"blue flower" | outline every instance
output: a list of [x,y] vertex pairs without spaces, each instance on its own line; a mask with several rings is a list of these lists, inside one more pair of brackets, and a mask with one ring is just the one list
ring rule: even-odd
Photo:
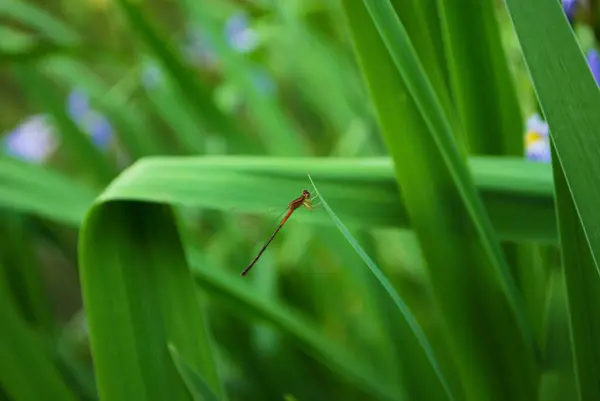
[[536,113],[527,120],[527,131],[525,137],[525,146],[526,156],[529,160],[534,161],[549,163],[551,160],[549,132],[549,125]]
[[242,53],[250,52],[258,46],[259,42],[258,33],[249,27],[249,22],[245,13],[236,13],[227,20],[225,28],[226,37],[231,47],[236,50]]
[[90,111],[83,121],[83,128],[91,137],[94,144],[101,149],[105,149],[109,147],[113,136],[113,129],[109,121],[102,115],[94,111]]
[[595,49],[590,49],[592,50],[589,50],[586,56],[587,61],[593,75],[595,79],[597,84],[600,85],[600,57],[598,53]]
[[105,149],[109,147],[113,136],[113,130],[109,121],[101,114],[90,108],[89,97],[83,91],[76,89],[69,94],[67,101],[67,110],[69,115],[80,128],[86,133],[91,136],[93,143],[101,149]]
[[86,114],[90,107],[89,100],[83,91],[79,90],[74,90],[70,92],[67,101],[67,110],[70,117],[74,119],[77,119]]
[[577,12],[578,0],[562,0],[563,9],[569,21],[572,21],[575,16],[576,12]]
[[43,115],[35,115],[29,117],[12,131],[5,136],[2,141],[2,146],[7,154],[32,163],[41,163],[47,160],[53,153],[58,145],[53,132],[53,127],[49,124],[47,116]]

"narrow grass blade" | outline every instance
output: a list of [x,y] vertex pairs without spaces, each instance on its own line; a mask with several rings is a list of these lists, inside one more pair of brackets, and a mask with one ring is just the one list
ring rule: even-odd
[[[298,91],[298,96],[306,100],[307,107],[314,108],[316,113],[322,116],[324,121],[329,121],[336,132],[343,132],[347,130],[350,122],[358,115],[365,116],[370,114],[363,101],[364,97],[364,90],[358,74],[347,54],[340,52],[338,47],[331,43],[325,35],[320,36],[309,30],[301,24],[295,23],[282,10],[278,10],[281,24],[274,27],[272,32],[265,41],[264,45],[272,55],[286,55],[281,58],[282,67],[278,74],[285,74],[282,79],[288,79],[293,81]],[[294,52],[288,52],[287,49],[294,47]],[[310,130],[309,126],[302,128]]]
[[157,114],[170,126],[180,148],[186,153],[202,153],[206,136],[202,131],[202,127],[198,125],[198,121],[194,114],[194,110],[182,97],[170,77],[164,73],[163,69],[157,66],[155,61],[149,58],[142,63],[141,70],[150,71],[154,70],[159,77],[156,82],[150,85],[145,85],[146,92],[149,100]]
[[523,156],[523,124],[516,92],[501,43],[493,2],[487,0],[481,1],[439,0],[439,12],[446,51],[446,57],[455,108],[461,120],[465,135],[468,149],[471,154],[506,155]]
[[[45,40],[32,40],[25,42],[9,44],[7,41],[1,44],[0,53],[0,61],[3,63],[14,63],[35,62],[39,60],[53,55],[74,56],[81,52],[81,47],[77,46],[70,46],[58,44]],[[4,33],[0,31],[0,35],[5,36]]]
[[83,89],[89,96],[92,105],[108,117],[115,126],[119,141],[125,148],[130,156],[135,160],[145,156],[161,154],[165,154],[165,147],[160,138],[159,134],[153,125],[149,123],[149,116],[141,109],[140,105],[129,99],[130,94],[139,84],[139,74],[135,71],[131,72],[120,82],[115,86],[111,87],[104,82],[102,78],[91,71],[84,65],[73,59],[64,57],[52,57],[40,64],[40,69],[50,78],[63,83],[72,88]]
[[4,275],[8,282],[8,291],[14,295],[15,305],[19,307],[20,314],[29,326],[41,333],[48,334],[53,333],[55,328],[52,308],[48,301],[43,275],[40,267],[36,265],[35,255],[31,250],[33,241],[26,228],[26,219],[22,216],[6,213],[0,213],[0,236],[3,240],[0,249],[0,276]]
[[[453,395],[435,356],[432,348],[415,318],[390,282],[353,237],[346,227],[329,206],[317,188],[310,175],[310,180],[324,207],[341,232],[368,267],[396,306],[401,315],[401,319],[407,324],[402,327],[402,332],[397,333],[406,353],[413,354],[406,357],[403,372],[405,376],[403,383],[405,387],[411,386],[411,398],[418,399],[428,393],[430,400],[432,395],[443,399],[454,400]],[[425,357],[430,365],[428,369],[418,363],[408,366],[415,361],[420,361]],[[446,397],[439,397],[437,393],[441,391],[436,386],[441,386]],[[419,388],[419,384],[425,384],[427,388]],[[424,370],[416,370],[420,367]]]
[[5,281],[5,277],[0,277],[0,320],[2,324],[2,330],[0,330],[0,386],[9,398],[16,401],[37,401],[41,400],[56,401],[76,401],[76,397],[71,391],[61,376],[45,349],[41,339],[33,329],[29,327],[19,314],[12,300]]
[[112,165],[99,148],[95,147],[90,137],[82,131],[67,113],[66,99],[61,97],[51,85],[49,81],[43,77],[35,67],[27,64],[21,64],[12,68],[25,90],[32,100],[40,105],[52,115],[61,144],[72,161],[83,168],[86,174],[98,184],[107,184],[116,174],[116,168]]
[[213,392],[219,395],[223,392],[213,359],[213,348],[204,324],[204,320],[170,207],[163,205],[133,202],[97,203],[90,211],[82,226],[79,245],[79,258],[82,291],[90,333],[90,341],[100,398],[115,400],[140,400],[191,399],[186,387],[171,359],[167,346],[169,342],[176,346],[188,363],[205,377]]
[[205,30],[214,46],[216,54],[222,64],[223,72],[234,85],[240,89],[251,119],[255,123],[257,132],[269,153],[284,156],[308,155],[308,144],[303,141],[291,119],[287,117],[284,111],[274,98],[261,94],[260,89],[255,82],[253,74],[257,68],[244,56],[235,52],[226,42],[222,27],[215,21],[211,14],[214,6],[207,2],[191,0],[184,0],[181,5],[192,21]]
[[536,396],[538,376],[536,363],[537,351],[531,330],[526,321],[522,303],[492,226],[466,167],[464,157],[454,139],[453,125],[447,116],[396,13],[388,0],[356,2],[347,0],[343,4],[352,33],[353,43],[377,113],[382,133],[395,164],[395,171],[410,218],[421,244],[438,304],[442,312],[445,330],[462,380],[467,399],[503,399],[530,400]]
[[7,17],[36,29],[43,33],[55,41],[65,44],[73,44],[80,41],[80,36],[70,27],[49,14],[41,8],[35,5],[19,0],[3,0],[0,4],[0,15]]
[[163,39],[164,35],[159,33],[156,28],[151,25],[149,18],[142,9],[129,0],[118,0],[117,2],[132,30],[140,39],[146,43],[151,50],[161,62],[188,103],[194,107],[199,125],[209,132],[217,132],[232,138],[242,138],[241,130],[233,120],[226,116],[214,105],[211,92],[196,76],[190,68],[186,66],[180,55],[172,47],[168,42]]
[[213,392],[200,374],[185,361],[182,358],[175,347],[169,343],[168,348],[174,363],[192,396],[194,401],[218,401],[219,399]]
[[247,319],[261,318],[298,342],[306,352],[328,366],[331,370],[352,383],[366,394],[377,399],[392,400],[397,399],[395,389],[389,384],[385,383],[381,376],[367,369],[364,363],[358,359],[354,355],[323,335],[310,323],[293,311],[252,291],[250,286],[237,282],[211,266],[207,266],[198,251],[188,249],[187,254],[194,273],[201,288],[229,305],[232,309]]

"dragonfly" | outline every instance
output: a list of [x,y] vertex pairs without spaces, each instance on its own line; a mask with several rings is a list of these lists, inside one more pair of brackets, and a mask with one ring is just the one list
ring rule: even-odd
[[298,197],[288,203],[287,211],[273,233],[267,241],[262,247],[256,256],[245,269],[241,272],[241,276],[245,276],[253,267],[280,230],[292,215],[294,211],[301,207],[305,207],[306,209],[311,210],[320,204],[313,205],[313,201],[318,198],[318,195],[311,199],[311,193],[307,189],[303,189],[302,194]]

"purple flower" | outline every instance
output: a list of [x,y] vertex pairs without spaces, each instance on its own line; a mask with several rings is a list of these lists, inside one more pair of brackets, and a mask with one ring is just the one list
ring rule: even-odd
[[75,89],[70,92],[67,101],[67,108],[69,116],[74,119],[77,119],[86,114],[90,107],[88,98],[83,91]]
[[102,115],[90,107],[89,98],[86,93],[78,89],[74,89],[69,95],[67,101],[67,110],[69,115],[82,130],[90,136],[94,144],[102,149],[106,149],[110,144],[113,134],[113,130],[109,121]]
[[94,111],[90,111],[83,121],[84,130],[90,135],[94,144],[102,149],[109,148],[113,134],[113,130],[109,121],[102,115]]
[[547,123],[536,113],[529,118],[527,122],[527,131],[525,137],[525,146],[526,156],[529,160],[533,161],[549,163],[551,159],[549,136],[549,128]]
[[589,50],[586,56],[587,61],[593,75],[595,79],[597,84],[600,85],[600,57],[598,53],[595,49],[590,49],[592,50]]
[[577,11],[578,0],[562,0],[563,9],[569,21],[572,21]]
[[245,13],[236,13],[227,20],[225,28],[226,37],[231,47],[236,50],[242,53],[252,52],[258,45],[259,40],[256,31],[255,31],[249,27],[249,22]]
[[3,147],[8,154],[23,160],[34,163],[41,163],[47,160],[55,150],[57,146],[57,142],[54,136],[53,127],[49,124],[48,119],[45,115],[35,115],[28,118],[3,138]]

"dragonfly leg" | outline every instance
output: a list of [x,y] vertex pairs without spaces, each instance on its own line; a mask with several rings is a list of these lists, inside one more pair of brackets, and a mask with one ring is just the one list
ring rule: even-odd
[[322,202],[320,202],[316,204],[313,205],[312,200],[307,199],[307,200],[304,201],[304,205],[307,209],[311,210],[319,206]]

